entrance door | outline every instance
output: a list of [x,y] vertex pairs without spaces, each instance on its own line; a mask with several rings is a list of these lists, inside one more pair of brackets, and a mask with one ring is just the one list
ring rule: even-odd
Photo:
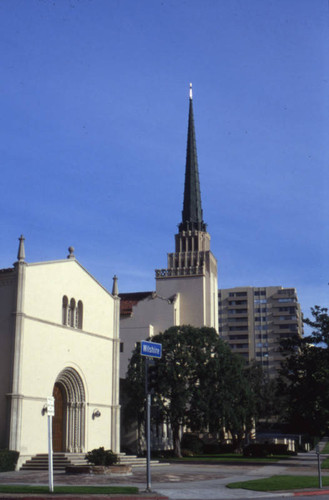
[[52,426],[53,440],[53,452],[59,452],[63,451],[63,439],[64,435],[63,430],[64,420],[63,416],[64,412],[64,407],[63,394],[61,388],[59,384],[55,384],[53,392],[53,396],[55,399],[55,415],[53,418]]

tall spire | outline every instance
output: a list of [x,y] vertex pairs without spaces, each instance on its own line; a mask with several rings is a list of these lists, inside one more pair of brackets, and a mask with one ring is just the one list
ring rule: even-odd
[[189,113],[188,128],[187,145],[186,162],[185,177],[184,198],[182,216],[182,221],[179,226],[179,231],[193,230],[206,231],[206,225],[203,220],[203,213],[201,203],[201,198],[199,176],[197,154],[195,132],[193,110],[192,84],[190,84],[189,101]]

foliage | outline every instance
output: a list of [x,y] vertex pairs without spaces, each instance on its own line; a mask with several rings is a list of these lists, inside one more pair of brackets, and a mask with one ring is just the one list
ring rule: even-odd
[[[194,454],[198,455],[203,453],[203,450],[204,446],[202,440],[196,435],[185,433],[182,438],[181,443],[181,447],[185,449],[186,450],[188,450]],[[185,453],[185,456],[192,456],[190,455],[189,455]]]
[[0,450],[0,472],[10,471],[14,471],[15,470],[19,455],[19,452],[11,450],[3,449],[4,450]]
[[277,379],[270,379],[263,369],[260,363],[253,362],[245,368],[245,372],[249,385],[250,385],[254,400],[254,415],[256,426],[258,429],[260,420],[264,426],[273,420],[273,416],[277,415],[278,411],[278,399],[276,395],[277,391]]
[[302,338],[294,337],[282,343],[282,348],[289,353],[282,365],[278,389],[281,395],[282,417],[293,426],[294,432],[307,433],[313,436],[326,434],[329,427],[329,318],[327,309],[316,306],[312,310],[313,319],[304,319],[305,323],[313,328],[312,335]]
[[86,454],[85,457],[88,462],[94,465],[109,466],[117,463],[118,459],[117,455],[110,450],[105,450],[104,447],[101,447],[97,449],[94,449]]
[[234,448],[233,444],[228,443],[212,442],[210,443],[206,443],[205,442],[203,452],[204,450],[204,454],[225,454],[232,453],[234,452]]
[[[243,360],[232,353],[228,345],[221,340],[215,330],[207,327],[197,328],[188,325],[176,327],[171,327],[163,333],[153,337],[151,340],[162,344],[162,358],[156,361],[158,369],[158,376],[153,400],[156,407],[155,418],[156,422],[167,422],[171,427],[173,434],[175,454],[180,457],[180,428],[185,425],[194,433],[208,428],[210,432],[220,432],[224,428],[232,434],[238,444],[242,439],[243,435],[252,428],[252,420],[255,410],[254,395],[244,371],[245,367]],[[144,392],[145,362],[137,347],[133,354],[128,368],[127,381],[127,394],[129,395],[128,414],[136,417],[140,423],[143,419],[145,396]]]
[[243,456],[246,457],[253,457],[253,458],[257,457],[264,458],[268,455],[268,451],[266,445],[261,443],[252,443],[243,448]]
[[268,456],[283,455],[292,455],[293,453],[288,451],[288,446],[284,444],[266,443],[251,443],[243,448],[243,457],[259,457],[263,458]]

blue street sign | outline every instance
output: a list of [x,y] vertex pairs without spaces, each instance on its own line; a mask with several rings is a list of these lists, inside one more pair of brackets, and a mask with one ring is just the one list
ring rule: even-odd
[[142,341],[141,344],[141,355],[150,357],[155,358],[161,358],[162,352],[162,344],[150,342],[148,341]]

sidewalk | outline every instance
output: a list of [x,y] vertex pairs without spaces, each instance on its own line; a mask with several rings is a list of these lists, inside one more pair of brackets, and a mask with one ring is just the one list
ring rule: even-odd
[[[152,493],[145,493],[146,483],[146,468],[134,468],[132,475],[126,476],[74,475],[67,475],[63,473],[54,473],[54,485],[86,485],[137,486],[141,492],[137,495],[85,495],[85,499],[95,498],[99,499],[116,498],[122,500],[129,500],[133,498],[143,500],[164,500],[168,498],[176,500],[224,499],[222,500],[274,497],[329,495],[329,488],[314,491],[306,490],[266,493],[244,490],[234,490],[226,488],[226,484],[237,481],[266,478],[275,475],[284,475],[317,476],[317,458],[315,452],[301,453],[293,459],[268,465],[234,464],[207,464],[203,465],[191,464],[175,464],[151,468],[152,474]],[[11,484],[48,485],[48,475],[47,471],[21,471],[0,473],[0,484]],[[13,498],[17,499],[26,498],[55,498],[50,495],[36,495],[30,496],[24,495],[0,494],[0,498]],[[81,498],[76,495],[55,495],[63,500]],[[320,450],[325,444],[324,441],[320,446]],[[322,474],[327,477],[328,472]]]

